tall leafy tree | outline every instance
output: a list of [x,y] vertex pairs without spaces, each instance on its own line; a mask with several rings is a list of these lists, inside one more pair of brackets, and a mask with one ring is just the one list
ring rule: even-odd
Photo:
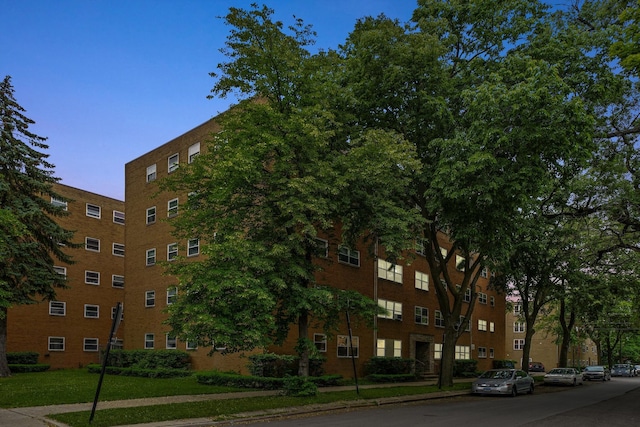
[[7,318],[8,309],[13,306],[55,299],[55,289],[65,287],[65,278],[54,270],[54,260],[71,263],[71,258],[62,249],[77,246],[71,242],[73,233],[60,227],[55,221],[55,217],[65,215],[64,211],[50,203],[50,197],[65,199],[53,191],[52,184],[58,181],[53,175],[53,165],[46,160],[48,156],[39,150],[47,150],[46,139],[31,132],[28,127],[35,122],[24,115],[25,110],[16,102],[10,76],[6,76],[0,85],[0,231],[3,235],[0,245],[0,376],[11,375],[6,361]]
[[[241,351],[283,342],[293,325],[297,326],[300,375],[308,375],[308,359],[313,346],[308,337],[311,321],[332,332],[345,310],[371,321],[379,309],[376,303],[353,291],[339,290],[317,279],[318,257],[336,258],[319,243],[318,237],[328,237],[332,249],[341,243],[349,247],[362,238],[385,245],[390,254],[398,253],[412,242],[417,211],[404,196],[411,194],[410,179],[416,169],[415,148],[395,132],[374,129],[346,139],[329,101],[343,92],[333,77],[337,56],[331,52],[311,53],[308,49],[315,33],[299,19],[286,30],[281,22],[273,20],[271,8],[254,6],[249,10],[231,8],[225,22],[232,27],[224,52],[230,61],[220,64],[212,96],[236,95],[240,103],[218,118],[223,131],[211,137],[202,153],[188,168],[182,168],[162,184],[162,189],[189,193],[189,201],[174,222],[176,233],[186,239],[201,238],[204,257],[199,263],[182,260],[170,264],[169,271],[179,277],[178,299],[169,309],[169,324],[178,336],[204,346],[221,345],[229,351]],[[332,231],[341,227],[341,235]]]

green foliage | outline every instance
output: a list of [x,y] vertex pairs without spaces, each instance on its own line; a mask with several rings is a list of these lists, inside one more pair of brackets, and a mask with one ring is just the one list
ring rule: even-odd
[[[270,353],[264,354],[256,354],[249,356],[250,363],[248,366],[250,373],[255,376],[266,377],[271,377],[282,378],[286,376],[294,376],[297,372],[297,365],[299,362],[299,357],[290,355],[281,355]],[[322,375],[324,371],[322,366],[326,359],[319,356],[313,356],[309,358],[309,376],[318,377]]]
[[283,385],[283,394],[287,396],[303,397],[316,396],[318,393],[318,386],[307,377],[293,376],[288,376],[284,378]]
[[515,368],[516,361],[512,360],[500,360],[496,359],[492,361],[492,367],[495,369],[500,369],[504,368],[513,369]]
[[365,365],[365,370],[368,375],[384,374],[389,375],[410,374],[414,370],[415,360],[413,359],[407,359],[392,357],[372,357]]
[[620,14],[619,18],[622,28],[619,35],[620,39],[611,46],[611,54],[618,58],[622,66],[628,71],[633,73],[637,76],[640,75],[640,4],[636,2],[630,1],[627,8]]
[[10,364],[38,364],[39,353],[35,352],[7,352],[7,362]]
[[454,376],[457,377],[466,378],[473,377],[477,376],[477,366],[478,360],[454,360]]
[[49,364],[35,364],[31,363],[27,364],[17,364],[9,363],[9,368],[12,373],[16,373],[39,372],[43,372],[49,370],[50,366]]
[[283,388],[284,378],[265,377],[253,376],[244,376],[235,374],[215,373],[196,374],[197,382],[202,384],[233,387],[262,389],[271,390]]
[[187,352],[174,350],[111,350],[109,354],[107,365],[113,367],[149,369],[179,369],[186,370],[190,368],[190,356]]
[[415,374],[370,374],[365,377],[369,380],[374,383],[393,383],[410,382],[418,380]]
[[[107,366],[105,369],[105,374],[116,375],[149,378],[167,378],[186,377],[191,376],[194,372],[183,369],[175,369],[158,367],[156,368],[128,367]],[[91,364],[87,366],[88,372],[95,374],[101,373],[102,369],[102,366],[97,364]]]

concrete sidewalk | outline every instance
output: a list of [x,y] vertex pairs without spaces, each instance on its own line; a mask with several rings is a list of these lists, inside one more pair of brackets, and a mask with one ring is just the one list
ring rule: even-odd
[[[336,402],[328,404],[301,406],[301,407],[285,408],[241,414],[235,414],[233,420],[225,421],[213,421],[209,418],[199,418],[130,425],[124,425],[120,427],[196,427],[219,426],[236,424],[242,420],[268,419],[347,409],[415,402],[425,400],[469,394],[469,391],[448,391],[379,399]],[[0,409],[0,426],[23,427],[67,427],[67,425],[47,418],[47,415],[72,412],[91,411],[92,403],[74,404],[4,409]],[[97,411],[105,409],[149,406],[176,403],[279,395],[279,390],[272,391],[254,391],[198,395],[192,395],[172,396],[115,401],[99,402],[97,406]],[[435,385],[434,381],[419,382],[398,384],[381,384],[360,386],[360,389],[400,386],[420,386]],[[355,391],[355,386],[341,386],[337,387],[322,387],[319,392],[338,391]],[[456,382],[464,382],[472,380],[456,380]]]

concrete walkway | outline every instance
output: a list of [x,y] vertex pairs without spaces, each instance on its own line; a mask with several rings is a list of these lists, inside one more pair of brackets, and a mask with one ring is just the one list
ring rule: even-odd
[[[222,426],[236,424],[243,420],[254,419],[268,419],[345,409],[414,402],[430,399],[434,399],[468,394],[468,391],[448,391],[389,398],[338,402],[326,404],[269,410],[234,415],[233,420],[225,421],[213,421],[209,418],[197,418],[121,426],[122,427],[197,427]],[[67,425],[47,418],[47,415],[72,412],[90,411],[93,403],[80,403],[78,404],[56,405],[49,406],[0,409],[0,426],[23,427],[68,427]],[[105,409],[148,406],[165,404],[251,397],[278,395],[281,391],[253,391],[230,393],[172,396],[115,401],[99,402],[97,406],[97,411]],[[360,389],[399,386],[420,386],[435,385],[434,381],[397,384],[360,385]],[[319,392],[338,391],[355,391],[355,386],[321,387]]]

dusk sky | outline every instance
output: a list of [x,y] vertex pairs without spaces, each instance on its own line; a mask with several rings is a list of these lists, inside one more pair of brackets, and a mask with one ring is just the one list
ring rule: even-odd
[[[220,53],[230,29],[221,19],[231,7],[248,8],[253,1],[221,0],[0,0],[3,27],[0,34],[0,77],[11,75],[16,100],[36,124],[29,129],[47,139],[49,159],[55,166],[55,174],[64,184],[124,201],[124,164],[184,133],[227,109],[233,99],[205,99],[216,81],[208,73],[216,70],[217,63],[227,60]],[[318,32],[316,48],[335,48],[345,40],[358,18],[383,14],[407,22],[416,4],[416,0],[272,0],[254,2],[274,8],[278,19],[289,25],[296,15]]]

